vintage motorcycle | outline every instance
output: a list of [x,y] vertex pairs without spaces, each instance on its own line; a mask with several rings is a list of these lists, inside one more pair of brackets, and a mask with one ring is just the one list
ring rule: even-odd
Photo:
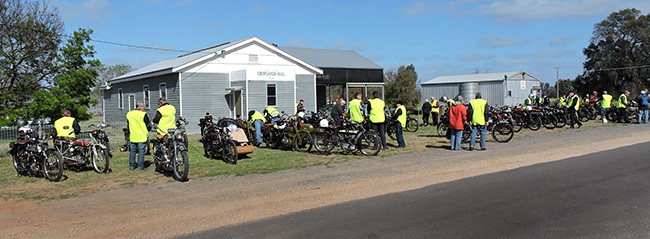
[[54,137],[54,147],[62,157],[64,165],[67,169],[79,170],[83,167],[91,165],[97,173],[105,173],[109,172],[109,158],[110,158],[107,147],[104,144],[100,143],[100,135],[95,131],[88,132],[81,132],[78,138],[70,138]]
[[171,171],[174,179],[178,181],[188,181],[189,161],[187,153],[188,149],[187,145],[188,141],[185,128],[187,121],[181,116],[176,122],[176,128],[169,129],[167,133],[161,137],[154,140],[154,163],[156,172]]
[[61,178],[63,173],[63,165],[60,154],[54,149],[48,148],[48,142],[41,137],[28,126],[23,126],[19,128],[19,137],[17,141],[11,142],[9,146],[10,148],[9,152],[13,158],[13,165],[19,175],[43,176],[50,181],[58,182]]
[[313,143],[316,149],[317,150],[322,153],[329,153],[337,146],[345,152],[350,153],[357,151],[361,152],[363,155],[372,156],[377,155],[380,151],[382,146],[380,137],[376,133],[369,131],[369,120],[365,120],[363,124],[351,124],[348,120],[344,121],[343,126],[330,126],[327,124],[327,120],[323,120],[323,125],[315,129],[313,135]]
[[[228,127],[221,127],[213,122],[213,117],[207,112],[205,117],[199,120],[200,121],[199,125],[201,129],[201,137],[200,142],[203,144],[205,157],[210,158],[221,158],[225,163],[236,164],[238,160],[237,143],[230,135]],[[231,124],[235,127],[237,125]]]
[[100,121],[98,124],[91,124],[87,127],[92,128],[90,127],[98,128],[90,132],[92,136],[92,137],[96,138],[97,141],[105,146],[109,156],[110,157],[112,158],[112,154],[110,151],[110,144],[108,136],[105,131],[104,128],[109,126],[108,124]]

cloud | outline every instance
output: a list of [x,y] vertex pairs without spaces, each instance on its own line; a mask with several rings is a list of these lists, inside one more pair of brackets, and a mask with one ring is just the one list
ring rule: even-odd
[[311,48],[311,46],[309,43],[301,41],[302,40],[296,39],[298,40],[292,40],[285,43],[284,46],[289,47],[307,48]]
[[424,59],[427,60],[431,60],[440,58],[440,55],[436,54],[433,54],[428,56]]
[[350,47],[349,49],[353,51],[358,52],[362,51],[366,49],[364,44],[362,43],[356,43],[356,44]]
[[339,41],[335,43],[329,47],[327,48],[331,49],[334,49],[339,50],[344,49],[347,45],[346,41]]
[[77,4],[66,1],[56,0],[51,3],[58,8],[64,21],[72,21],[79,20],[84,21],[101,22],[105,21],[110,17],[111,13],[111,8],[108,0],[93,0],[82,2]]
[[499,1],[495,1],[489,4],[481,5],[466,12],[470,14],[474,13],[480,15],[492,17],[494,22],[513,22],[543,20],[560,18],[564,19],[578,17],[594,17],[608,14],[610,12],[625,8],[634,7],[641,10],[650,10],[650,3],[645,0],[617,1],[604,0],[503,0]]
[[574,55],[574,52],[567,51],[563,50],[544,50],[537,52],[534,56],[537,58],[554,58],[552,59],[567,57]]
[[223,26],[219,23],[210,21],[207,21],[201,24],[202,26],[207,28],[210,29],[215,30],[220,28]]
[[567,45],[577,40],[579,38],[577,37],[564,37],[560,36],[553,39],[549,42],[549,46],[562,46]]
[[452,1],[441,4],[434,4],[427,2],[418,2],[413,5],[407,6],[403,6],[399,8],[399,12],[408,17],[414,17],[420,15],[424,13],[438,11],[449,11],[477,2],[481,2],[481,0],[455,0],[457,1]]
[[491,59],[495,58],[495,56],[490,54],[485,54],[467,53],[464,53],[457,55],[457,59],[463,61],[478,61],[482,60]]
[[498,48],[512,46],[518,46],[523,45],[527,43],[527,41],[523,39],[514,38],[510,37],[502,37],[504,36],[497,37],[491,36],[489,37],[485,37],[480,40],[479,45],[481,47]]

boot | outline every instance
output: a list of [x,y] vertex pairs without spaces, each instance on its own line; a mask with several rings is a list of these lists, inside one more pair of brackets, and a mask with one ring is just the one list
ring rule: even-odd
[[603,118],[603,123],[608,123],[608,122],[606,118]]

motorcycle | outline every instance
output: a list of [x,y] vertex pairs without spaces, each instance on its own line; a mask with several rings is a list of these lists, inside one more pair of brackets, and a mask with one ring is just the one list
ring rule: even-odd
[[[639,109],[638,107],[638,103],[634,100],[630,100],[627,107],[626,106],[626,111],[629,119],[631,120],[635,120],[638,116]],[[618,120],[619,114],[619,109],[614,107],[612,107],[606,114],[606,116],[607,120],[611,122],[615,122]]]
[[42,175],[50,181],[57,182],[61,179],[63,172],[63,165],[60,154],[54,149],[48,148],[48,143],[28,126],[23,126],[19,128],[19,137],[17,141],[11,142],[9,146],[10,148],[9,153],[12,155],[14,167],[19,175],[28,176],[38,176]]
[[328,125],[326,120],[322,120],[323,124],[314,130],[313,137],[313,143],[317,151],[328,154],[336,147],[338,147],[345,152],[350,153],[357,151],[365,155],[370,156],[377,155],[380,151],[382,146],[380,137],[375,133],[368,130],[370,126],[370,121],[366,119],[363,124],[351,124],[347,118],[341,127]]
[[109,172],[110,157],[106,146],[100,142],[98,135],[95,130],[90,132],[82,132],[79,134],[80,138],[72,138],[54,137],[54,147],[62,157],[63,161],[64,167],[68,169],[78,170],[84,167],[91,165],[97,173],[105,173]]
[[106,146],[106,149],[110,158],[112,158],[112,154],[110,151],[110,144],[108,136],[105,131],[104,128],[109,126],[108,124],[100,121],[97,125],[93,124],[91,124],[87,127],[92,128],[90,127],[98,128],[91,132],[91,136],[95,138],[98,142]]
[[[210,158],[221,158],[225,163],[236,164],[238,160],[237,142],[230,136],[230,131],[229,127],[221,127],[214,123],[213,122],[213,117],[207,112],[205,117],[199,120],[200,121],[199,125],[201,129],[201,137],[200,142],[203,144],[205,157]],[[232,125],[236,127],[233,123]]]
[[176,128],[169,129],[167,133],[154,141],[154,163],[156,172],[171,171],[174,179],[178,181],[188,181],[189,159],[187,154],[188,148],[188,141],[185,128],[187,121],[181,116],[176,122]]

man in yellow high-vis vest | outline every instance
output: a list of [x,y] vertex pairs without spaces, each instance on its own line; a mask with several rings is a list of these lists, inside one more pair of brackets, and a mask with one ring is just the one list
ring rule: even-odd
[[438,124],[438,120],[439,116],[440,106],[438,100],[434,97],[436,96],[431,96],[431,102],[430,100],[431,108],[431,115],[433,126],[437,126]]
[[349,111],[350,119],[352,123],[363,123],[364,119],[364,117],[361,110],[362,104],[362,94],[360,93],[355,94],[355,99],[351,100],[349,103]]
[[71,117],[71,113],[69,110],[65,110],[62,117],[55,121],[54,125],[57,133],[57,137],[64,138],[76,138],[76,135],[80,133],[81,129],[79,125],[77,120],[75,118]]
[[396,133],[396,134],[398,145],[396,148],[403,148],[406,146],[405,143],[403,136],[403,129],[405,128],[407,119],[406,116],[406,109],[402,104],[402,102],[398,100],[396,104],[397,107],[392,117],[392,120],[395,121]]
[[579,128],[583,125],[582,124],[578,115],[578,111],[580,106],[580,97],[572,91],[570,91],[569,94],[568,101],[568,105],[570,120],[570,128],[574,128],[574,124],[578,124],[578,128]]
[[603,91],[601,105],[601,119],[603,122],[604,123],[608,123],[606,116],[606,114],[611,108],[612,96],[608,94],[608,92],[607,91]]
[[255,146],[259,146],[263,143],[262,132],[262,127],[266,122],[266,120],[263,114],[256,110],[250,110],[248,114],[249,121],[253,124],[256,130],[256,136],[255,134],[256,139]]
[[622,123],[623,121],[626,123],[630,123],[630,120],[627,114],[627,112],[628,98],[630,94],[630,92],[626,90],[625,93],[620,95],[618,99],[617,108],[619,111],[619,113],[617,121],[618,123]]
[[172,129],[176,127],[175,122],[175,117],[176,111],[175,107],[169,104],[164,97],[163,97],[158,100],[159,107],[156,112],[156,114],[152,120],[154,123],[158,124],[157,129],[158,138],[162,138],[166,134],[167,134],[169,129]]
[[479,92],[477,92],[474,100],[470,101],[470,105],[472,110],[471,120],[472,124],[472,130],[469,151],[475,150],[474,149],[477,132],[479,130],[481,135],[480,144],[481,150],[486,150],[485,143],[487,132],[486,125],[489,114],[487,110],[487,101],[482,98],[482,94]]
[[374,91],[372,94],[373,98],[368,100],[369,104],[368,105],[368,109],[370,113],[369,119],[372,123],[372,126],[374,130],[380,137],[382,141],[382,145],[384,150],[388,149],[386,144],[385,127],[385,103],[379,96],[378,92]]
[[[150,121],[147,115],[144,111],[144,102],[136,102],[136,109],[131,111],[126,114],[127,124],[129,132],[130,149],[129,162],[129,166],[130,170],[134,170],[137,167],[138,170],[144,170],[144,158],[148,133],[151,129]],[[137,155],[137,165],[136,162],[136,153]]]

